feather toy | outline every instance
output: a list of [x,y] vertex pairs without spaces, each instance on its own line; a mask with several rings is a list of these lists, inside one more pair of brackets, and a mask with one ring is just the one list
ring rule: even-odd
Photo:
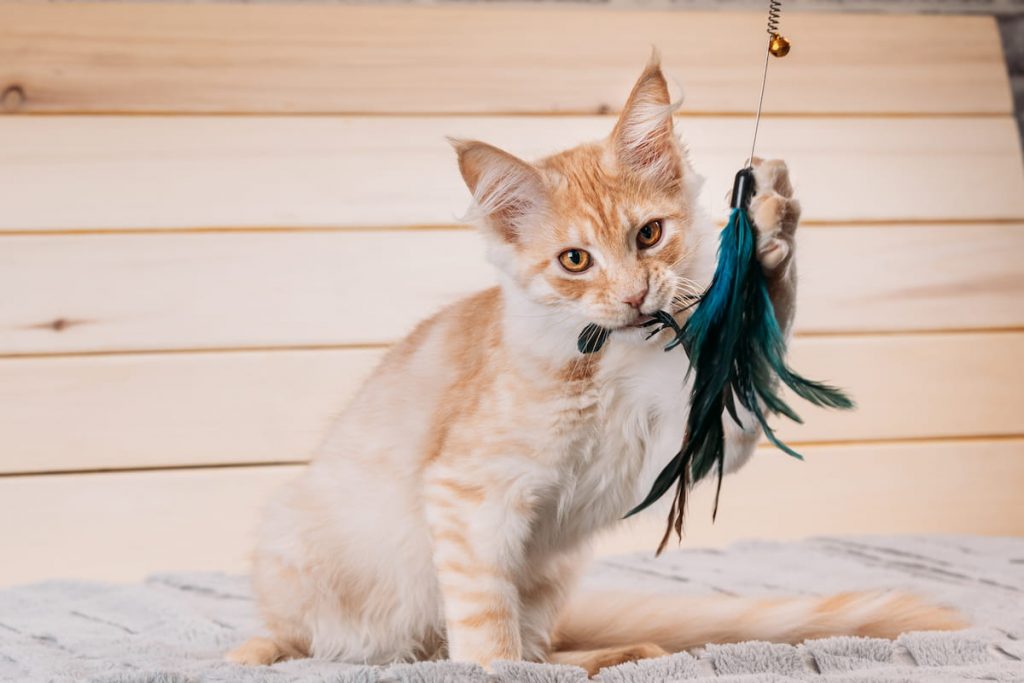
[[[794,372],[785,362],[786,344],[769,295],[766,279],[756,253],[756,234],[747,210],[756,189],[753,170],[749,165],[737,173],[733,189],[730,217],[720,236],[716,269],[711,283],[697,301],[690,317],[680,326],[670,312],[658,311],[647,325],[654,326],[651,336],[671,328],[675,336],[665,347],[666,352],[680,346],[687,353],[693,378],[690,409],[682,446],[657,477],[648,495],[625,516],[630,516],[652,505],[675,485],[676,491],[658,553],[662,551],[673,531],[681,538],[687,491],[694,484],[713,472],[718,476],[713,518],[717,513],[725,460],[724,419],[731,419],[742,426],[737,403],[757,420],[771,444],[799,460],[802,456],[779,439],[768,423],[767,416],[775,413],[801,423],[799,415],[778,395],[783,384],[798,396],[818,406],[847,409],[854,404],[841,390],[820,382],[809,380]],[[768,29],[769,37],[750,159],[754,157],[769,56],[785,56],[790,43],[777,32],[781,0],[770,0]],[[580,353],[595,353],[607,342],[611,332],[591,323],[585,327],[577,342]]]

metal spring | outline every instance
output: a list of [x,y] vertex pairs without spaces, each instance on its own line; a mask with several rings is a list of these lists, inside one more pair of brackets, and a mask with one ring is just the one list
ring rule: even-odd
[[782,0],[769,0],[769,7],[767,29],[767,34],[772,35],[778,33],[779,22],[782,9]]

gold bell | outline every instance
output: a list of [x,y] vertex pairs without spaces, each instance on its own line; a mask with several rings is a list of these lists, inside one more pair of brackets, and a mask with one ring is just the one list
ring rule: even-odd
[[784,57],[789,53],[791,45],[789,41],[783,36],[778,33],[773,33],[770,40],[769,47],[769,53],[775,57]]

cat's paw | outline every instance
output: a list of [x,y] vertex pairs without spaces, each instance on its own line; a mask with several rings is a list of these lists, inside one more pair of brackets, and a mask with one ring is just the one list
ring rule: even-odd
[[284,658],[284,652],[274,641],[267,638],[255,637],[225,655],[225,660],[232,663],[249,666],[269,665]]
[[752,163],[757,190],[750,202],[749,213],[757,233],[757,257],[767,275],[782,273],[795,251],[795,235],[801,211],[800,202],[794,198],[788,170],[784,161],[777,159],[763,160],[755,157]]

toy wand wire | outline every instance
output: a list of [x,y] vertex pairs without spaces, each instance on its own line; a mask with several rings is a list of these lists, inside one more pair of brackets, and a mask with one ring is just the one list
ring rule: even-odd
[[769,60],[771,56],[784,57],[789,51],[790,45],[788,40],[779,34],[778,29],[782,0],[769,0],[769,7],[767,27],[769,38],[766,46],[760,91],[756,111],[751,149],[748,159],[748,167],[752,166],[756,145],[766,86]]
[[762,78],[755,118],[751,148],[750,155],[749,154],[747,165],[752,167],[762,109],[767,77],[769,59],[771,55],[771,51],[770,47],[772,38],[769,38],[768,45],[766,45]]

